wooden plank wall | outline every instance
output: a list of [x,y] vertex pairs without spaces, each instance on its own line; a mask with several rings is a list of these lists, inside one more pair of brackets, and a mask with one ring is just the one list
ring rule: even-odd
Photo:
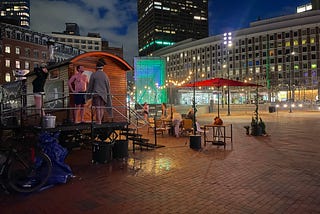
[[[68,63],[64,63],[63,65],[52,68],[49,70],[50,76],[54,76],[56,78],[47,78],[47,84],[51,81],[63,80],[63,93],[67,98],[64,102],[65,107],[70,109],[69,114],[63,113],[54,113],[54,109],[50,110],[51,114],[57,116],[57,122],[62,123],[65,119],[72,120],[73,114],[73,110],[69,107],[74,107],[72,96],[69,96],[68,80],[75,72],[77,65],[83,65],[87,71],[95,72],[96,63],[99,58],[104,58],[107,64],[104,66],[104,70],[108,76],[110,81],[111,91],[113,96],[112,100],[113,106],[116,110],[113,110],[113,122],[127,122],[127,105],[126,101],[127,91],[127,68],[120,62],[116,58],[105,56],[101,56],[97,55],[96,57],[87,57],[82,58],[77,61]],[[32,93],[32,82],[35,76],[30,76],[27,80],[27,106],[31,106],[34,105],[34,99]],[[87,122],[91,121],[91,100],[88,100],[85,107],[86,108],[85,119]],[[108,114],[105,114],[104,121],[111,121],[111,118],[109,118]]]

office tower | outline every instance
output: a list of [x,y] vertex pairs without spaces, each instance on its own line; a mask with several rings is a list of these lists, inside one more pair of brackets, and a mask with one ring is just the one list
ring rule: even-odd
[[154,51],[167,46],[173,45],[174,43],[182,41],[189,38],[198,39],[208,37],[208,0],[137,0],[138,14],[138,34],[139,56],[144,56],[149,55]]
[[319,10],[320,8],[320,0],[311,0],[312,5],[312,9],[315,10]]
[[3,0],[5,1],[0,1],[0,21],[3,22],[19,26],[30,29],[30,0],[9,0],[7,1]]

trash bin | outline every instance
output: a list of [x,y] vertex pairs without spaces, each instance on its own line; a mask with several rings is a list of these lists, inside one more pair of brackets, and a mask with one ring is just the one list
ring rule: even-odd
[[193,149],[201,149],[201,135],[190,135],[190,148]]
[[113,148],[113,158],[115,159],[128,157],[128,140],[116,140]]
[[277,112],[276,111],[276,107],[274,106],[269,106],[269,113]]

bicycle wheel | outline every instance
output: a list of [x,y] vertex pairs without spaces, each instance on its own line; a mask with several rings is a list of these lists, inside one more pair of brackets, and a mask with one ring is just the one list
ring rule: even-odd
[[15,157],[10,164],[8,168],[8,183],[10,187],[14,190],[18,192],[24,193],[28,193],[36,191],[40,189],[47,181],[51,173],[52,169],[52,163],[49,157],[44,153],[40,151],[36,151],[35,148],[30,148],[25,152],[20,151],[16,153]]

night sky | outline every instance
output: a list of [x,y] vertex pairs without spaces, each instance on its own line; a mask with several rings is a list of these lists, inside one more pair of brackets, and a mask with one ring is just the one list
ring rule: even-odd
[[[133,57],[138,55],[137,22],[137,0],[31,0],[31,29],[35,31],[46,33],[57,32],[64,32],[66,22],[74,22],[79,25],[81,35],[87,35],[88,32],[93,32],[100,33],[101,36],[108,41],[110,46],[124,48],[124,58],[131,64],[133,60]],[[249,23],[258,19],[264,19],[284,15],[292,14],[296,12],[296,7],[310,2],[312,0],[269,0],[265,1],[261,0],[209,0],[209,29],[210,35],[214,35],[242,28],[249,27]]]

